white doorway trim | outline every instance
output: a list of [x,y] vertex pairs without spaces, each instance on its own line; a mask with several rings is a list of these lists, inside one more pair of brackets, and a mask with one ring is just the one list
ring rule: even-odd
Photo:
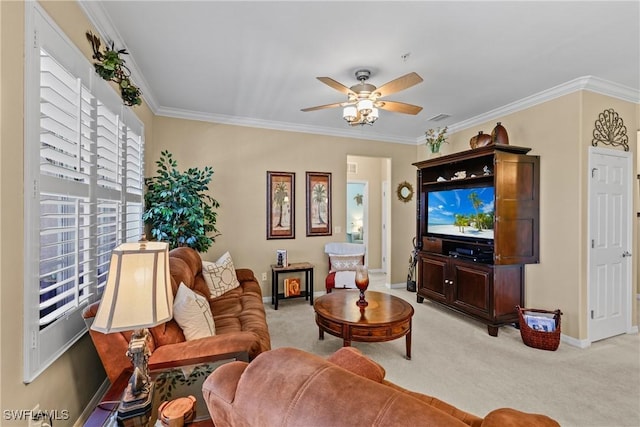
[[[369,182],[365,180],[347,179],[347,184],[363,184],[363,207],[362,230],[362,242],[365,246],[365,266],[368,262],[369,252],[368,242],[369,238],[369,223],[368,225],[369,217]],[[346,218],[346,228],[345,232],[351,231],[352,225],[349,218]],[[349,212],[346,212],[348,217]]]
[[388,255],[387,251],[388,243],[388,232],[387,234],[389,211],[388,206],[389,188],[390,188],[388,180],[384,179],[381,183],[381,269],[383,273],[387,272]]

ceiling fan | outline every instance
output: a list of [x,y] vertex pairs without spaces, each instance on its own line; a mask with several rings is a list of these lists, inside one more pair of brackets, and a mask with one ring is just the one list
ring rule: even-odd
[[360,69],[355,72],[355,77],[360,83],[347,87],[331,78],[327,77],[317,77],[317,79],[336,90],[347,95],[347,101],[311,107],[302,109],[303,112],[313,111],[328,108],[343,107],[343,118],[352,126],[367,124],[371,125],[378,119],[378,109],[414,115],[418,114],[423,108],[418,106],[395,101],[388,101],[379,99],[386,96],[411,87],[423,81],[417,73],[413,72],[400,77],[385,84],[378,88],[372,84],[366,83],[372,73],[366,69]]

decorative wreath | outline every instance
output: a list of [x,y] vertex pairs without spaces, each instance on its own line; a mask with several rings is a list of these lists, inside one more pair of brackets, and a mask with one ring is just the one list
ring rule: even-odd
[[592,146],[596,146],[599,142],[606,145],[617,146],[623,146],[625,151],[629,151],[628,139],[626,126],[624,126],[622,118],[619,116],[620,115],[611,108],[605,110],[599,114],[598,118],[595,123],[595,127],[593,133]]

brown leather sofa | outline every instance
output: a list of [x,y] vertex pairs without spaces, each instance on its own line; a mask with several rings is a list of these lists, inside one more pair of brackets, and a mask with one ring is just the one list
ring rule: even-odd
[[494,410],[483,418],[467,413],[433,397],[406,390],[384,379],[385,372],[382,367],[352,347],[343,347],[327,359],[293,348],[281,348],[262,353],[249,364],[236,361],[218,367],[207,379],[203,385],[203,396],[216,427],[272,426],[321,426],[326,427],[379,426],[390,427],[397,426],[552,427],[559,427],[558,423],[544,415],[526,413],[506,408]]
[[[161,366],[165,363],[206,356],[219,356],[220,360],[230,355],[242,359],[251,360],[262,352],[269,350],[271,346],[260,285],[250,269],[235,269],[240,286],[214,299],[210,299],[210,292],[202,274],[202,261],[199,253],[190,248],[182,247],[170,251],[170,267],[174,297],[181,282],[190,288],[206,297],[209,301],[216,328],[216,335],[187,342],[182,330],[174,319],[150,329],[151,339],[150,347],[152,352],[149,361],[150,369]],[[131,369],[132,363],[126,355],[132,331],[105,334],[90,330],[90,334],[108,377],[112,383],[126,370]],[[83,316],[89,325],[97,311],[99,303],[95,303],[84,309]]]

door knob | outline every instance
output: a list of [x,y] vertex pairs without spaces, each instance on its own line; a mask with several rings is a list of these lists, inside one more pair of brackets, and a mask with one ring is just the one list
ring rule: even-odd
[[628,251],[624,251],[622,255],[623,258],[627,257],[631,257],[633,255]]

